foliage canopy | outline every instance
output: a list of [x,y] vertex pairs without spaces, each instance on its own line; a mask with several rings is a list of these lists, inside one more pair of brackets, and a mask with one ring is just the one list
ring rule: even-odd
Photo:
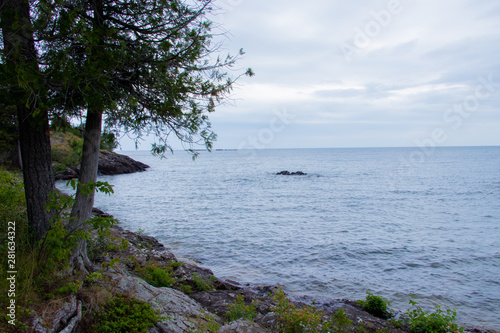
[[[68,1],[40,0],[38,6],[37,17],[35,24],[38,37],[41,41],[41,58],[46,67],[46,74],[50,81],[53,116],[82,116],[89,109],[97,108],[104,112],[104,117],[107,127],[132,133],[138,138],[145,133],[154,133],[159,141],[153,146],[153,153],[162,154],[171,148],[166,139],[172,134],[192,148],[193,144],[201,141],[210,149],[216,137],[211,130],[207,114],[226,99],[236,79],[231,78],[227,72],[243,53],[242,49],[236,56],[218,56],[220,45],[213,42],[213,23],[206,18],[211,9],[212,0],[201,0],[190,2],[175,0]],[[250,69],[245,74],[254,75]]]

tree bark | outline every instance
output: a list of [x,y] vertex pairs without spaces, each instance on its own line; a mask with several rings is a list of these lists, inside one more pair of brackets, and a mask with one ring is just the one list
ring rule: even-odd
[[[82,228],[86,229],[89,227],[84,223],[91,218],[93,205],[94,205],[95,192],[94,188],[88,192],[81,190],[85,185],[95,183],[97,179],[98,166],[102,125],[102,111],[99,109],[89,109],[87,113],[86,125],[85,126],[83,147],[79,178],[80,183],[78,186],[74,204],[72,209],[70,223],[70,229]],[[81,238],[73,251],[70,261],[71,266],[83,272],[91,270],[92,265],[87,255],[86,244],[86,240]]]
[[[49,195],[54,187],[54,178],[52,170],[52,165],[49,128],[47,111],[40,107],[38,100],[40,85],[38,81],[40,79],[35,44],[31,27],[29,2],[24,0],[0,0],[1,18],[1,25],[3,37],[7,70],[11,78],[11,86],[9,92],[11,101],[16,104],[19,130],[19,140],[23,170],[28,219],[36,240],[42,238],[50,227],[51,214],[45,210]],[[30,76],[30,81],[19,84],[26,78],[18,78],[20,68]]]

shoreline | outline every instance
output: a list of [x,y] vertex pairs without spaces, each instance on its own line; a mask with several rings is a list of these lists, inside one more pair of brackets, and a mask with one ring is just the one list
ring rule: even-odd
[[[325,295],[315,298],[306,294],[301,295],[290,295],[290,297],[299,304],[300,303],[310,304],[315,302],[319,298],[321,299],[320,306],[325,307],[328,311],[328,304],[332,305],[333,304],[338,307],[341,304],[350,308],[353,313],[357,313],[355,316],[361,317],[369,315],[358,307],[356,307],[356,302],[351,300],[341,299],[334,299]],[[268,291],[276,286],[270,286],[262,287],[257,284],[252,282],[243,284],[232,280],[223,280],[219,278],[216,278],[219,283],[226,286],[223,288],[235,288],[238,290],[245,290],[245,292],[249,292],[258,293],[263,288],[267,288]],[[211,270],[202,266],[202,264],[193,261],[189,259],[177,257],[170,249],[161,244],[156,238],[148,236],[141,235],[127,230],[127,233],[137,235],[133,237],[150,237],[149,239],[154,243],[162,245],[165,250],[175,261],[182,262],[192,267],[197,267],[203,271],[208,271],[210,276],[214,276]],[[466,332],[487,333],[498,333],[499,331],[487,328],[483,325],[463,324],[467,327],[475,327],[473,328],[468,328]],[[211,305],[206,303],[207,310],[209,310]],[[363,319],[369,322],[373,318],[367,319]],[[217,312],[213,309],[210,310]],[[402,313],[400,311],[396,313]]]
[[[187,266],[189,270],[194,270],[201,271],[215,277],[216,281],[219,286],[212,291],[206,291],[189,296],[200,304],[208,311],[219,314],[225,310],[225,306],[221,308],[220,303],[229,304],[228,291],[241,293],[245,294],[245,301],[260,298],[273,290],[278,286],[261,286],[256,283],[246,283],[243,285],[236,281],[223,279],[214,276],[212,271],[208,268],[201,265],[187,258],[181,258],[176,256],[167,245],[163,244],[153,236],[141,235],[125,229],[119,224],[112,228],[118,230],[119,234],[127,235],[127,239],[141,239],[142,243],[145,239],[153,244],[153,249],[160,250],[172,260],[181,262]],[[321,297],[320,302],[312,296],[304,295],[288,295],[293,302],[297,304],[308,305],[314,304],[318,309],[331,314],[334,309],[344,308],[349,317],[355,323],[369,323],[379,329],[389,330],[389,332],[410,332],[408,328],[404,329],[399,329],[393,326],[388,320],[384,320],[373,316],[365,311],[357,304],[355,300],[343,299],[336,299],[326,296]],[[496,330],[469,323],[463,325],[465,328],[465,332],[482,333],[499,333]],[[402,313],[400,309],[396,312],[396,318],[400,317]]]

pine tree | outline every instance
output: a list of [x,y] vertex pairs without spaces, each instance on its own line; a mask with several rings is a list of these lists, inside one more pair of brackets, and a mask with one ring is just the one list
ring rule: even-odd
[[[54,110],[70,116],[78,115],[86,117],[83,152],[79,179],[81,184],[93,184],[96,180],[101,127],[104,120],[108,128],[122,129],[140,135],[144,132],[155,133],[159,141],[152,148],[154,154],[163,154],[170,149],[168,138],[172,134],[191,148],[200,139],[209,150],[215,138],[207,114],[226,99],[236,79],[229,78],[227,71],[243,52],[235,56],[217,57],[218,45],[212,45],[211,22],[205,17],[210,10],[211,0],[195,1],[192,6],[179,0],[63,1],[39,0],[37,21],[43,46],[43,62],[49,69],[46,75],[50,76],[53,83],[51,97]],[[72,212],[72,228],[82,227],[90,216],[95,194],[82,191],[79,186]],[[85,241],[82,240],[72,259],[73,264],[82,270],[89,266],[85,251]],[[253,75],[250,69],[245,74]]]

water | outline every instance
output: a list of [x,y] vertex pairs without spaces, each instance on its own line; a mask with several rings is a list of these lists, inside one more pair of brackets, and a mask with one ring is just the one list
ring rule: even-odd
[[[500,147],[475,147],[471,148],[437,148],[432,153],[414,148],[264,150],[260,151],[222,151],[202,153],[194,163],[188,154],[181,152],[162,160],[150,156],[149,152],[125,152],[130,156],[152,166],[147,172],[128,175],[99,177],[115,186],[115,194],[110,197],[98,195],[95,205],[119,218],[124,227],[134,231],[141,229],[160,240],[178,256],[192,259],[213,270],[217,276],[242,282],[262,285],[279,284],[292,294],[320,297],[363,299],[368,289],[393,301],[392,307],[401,310],[408,309],[409,294],[414,294],[426,311],[438,303],[448,308],[458,307],[458,321],[500,330]],[[276,176],[282,170],[307,172],[308,176]]]

